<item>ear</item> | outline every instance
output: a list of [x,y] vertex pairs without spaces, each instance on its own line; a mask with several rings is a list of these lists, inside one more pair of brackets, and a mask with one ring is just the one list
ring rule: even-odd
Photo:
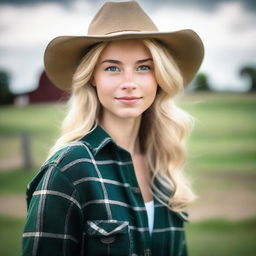
[[94,76],[90,79],[90,84],[94,87],[96,87]]

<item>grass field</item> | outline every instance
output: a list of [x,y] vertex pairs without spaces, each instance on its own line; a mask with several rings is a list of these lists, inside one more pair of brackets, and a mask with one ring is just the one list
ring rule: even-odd
[[[220,209],[228,207],[227,211],[243,212],[256,206],[252,205],[254,201],[249,201],[254,197],[256,190],[256,120],[255,116],[256,104],[256,94],[222,94],[214,93],[210,94],[198,93],[196,94],[187,94],[179,100],[179,105],[192,114],[196,119],[195,128],[188,142],[188,159],[185,169],[194,181],[195,190],[200,195],[199,204],[204,209],[210,207]],[[46,157],[48,149],[58,135],[58,128],[65,113],[64,105],[60,104],[40,104],[22,108],[2,107],[0,113],[0,196],[11,195],[24,195],[25,187]],[[256,255],[256,215],[249,218],[236,221],[229,220],[223,214],[223,218],[215,218],[198,221],[187,224],[187,236],[190,254],[192,256],[251,256]],[[20,250],[22,229],[25,219],[0,215],[0,228],[1,234],[6,234],[0,236],[0,254],[7,256],[18,255]],[[20,158],[20,144],[19,137],[22,132],[29,132],[32,137],[32,149],[35,166],[29,170],[25,169],[21,166],[17,167],[7,167],[1,164],[9,161],[11,163]]]

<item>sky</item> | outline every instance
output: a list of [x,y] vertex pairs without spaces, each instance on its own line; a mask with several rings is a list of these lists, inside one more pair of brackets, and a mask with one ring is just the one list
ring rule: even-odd
[[[174,31],[184,29],[192,29],[200,35],[205,45],[205,58],[199,71],[204,72],[208,75],[210,86],[215,90],[222,90],[245,91],[249,89],[249,79],[239,76],[239,70],[246,65],[256,66],[256,0],[213,0],[209,1],[203,0],[137,0],[141,6],[152,19],[160,31]],[[0,0],[0,70],[6,70],[10,75],[11,90],[15,93],[22,93],[36,89],[38,85],[38,79],[43,69],[43,54],[48,43],[54,38],[61,35],[86,35],[89,24],[97,11],[105,1],[101,0],[8,0]]]

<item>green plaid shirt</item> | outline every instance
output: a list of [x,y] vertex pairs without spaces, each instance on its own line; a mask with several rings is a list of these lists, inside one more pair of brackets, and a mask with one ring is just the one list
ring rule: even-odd
[[187,252],[185,240],[183,215],[171,211],[154,198],[154,225],[152,235],[149,233],[147,212],[135,174],[130,154],[116,144],[111,137],[98,125],[96,128],[77,142],[70,143],[52,156],[41,168],[39,172],[28,186],[27,195],[28,213],[23,235],[23,244],[22,255],[33,256],[79,256],[129,255],[186,256]]

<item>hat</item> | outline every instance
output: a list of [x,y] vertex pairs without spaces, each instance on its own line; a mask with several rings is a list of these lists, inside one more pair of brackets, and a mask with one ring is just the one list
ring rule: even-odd
[[194,31],[189,29],[170,32],[159,32],[156,26],[153,22],[136,1],[128,1],[124,2],[106,2],[97,13],[89,25],[87,34],[80,36],[61,36],[57,37],[50,42],[46,48],[44,58],[45,70],[50,80],[58,87],[63,90],[71,90],[72,77],[77,67],[87,48],[97,43],[123,39],[144,39],[149,38],[161,41],[167,48],[177,64],[183,77],[185,87],[191,81],[201,65],[204,53],[204,49],[203,44],[200,38]]

